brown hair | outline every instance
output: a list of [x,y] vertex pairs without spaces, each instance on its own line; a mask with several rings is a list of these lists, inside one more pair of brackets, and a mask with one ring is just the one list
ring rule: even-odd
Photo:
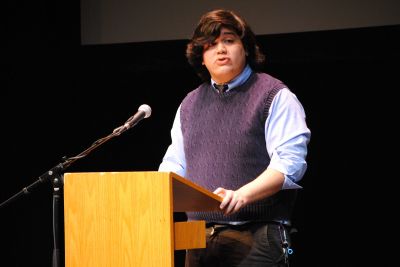
[[217,9],[204,14],[200,19],[191,39],[188,44],[186,50],[186,56],[190,65],[191,65],[202,80],[206,82],[210,80],[210,74],[205,66],[202,65],[203,59],[204,46],[212,43],[219,37],[222,26],[228,28],[234,31],[240,38],[246,52],[246,60],[247,62],[253,70],[257,71],[261,69],[262,65],[265,61],[265,56],[261,51],[256,41],[255,35],[246,21],[237,14],[229,10]]

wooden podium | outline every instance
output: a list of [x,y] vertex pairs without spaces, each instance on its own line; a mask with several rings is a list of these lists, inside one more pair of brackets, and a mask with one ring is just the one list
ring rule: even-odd
[[173,212],[217,210],[222,199],[209,191],[172,172],[90,172],[88,173],[64,173],[64,182],[65,266],[70,267],[129,267],[164,267],[174,267],[174,250],[201,248],[205,247],[205,221],[185,222],[173,222]]

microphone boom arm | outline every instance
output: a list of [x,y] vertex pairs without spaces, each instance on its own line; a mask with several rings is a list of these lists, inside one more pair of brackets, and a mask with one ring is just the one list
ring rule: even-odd
[[[0,208],[5,206],[22,195],[25,195],[31,192],[31,190],[39,185],[39,184],[44,183],[51,179],[57,179],[70,165],[76,161],[85,157],[91,152],[98,147],[113,138],[117,136],[136,125],[141,119],[149,117],[151,113],[151,108],[147,105],[144,104],[139,107],[139,112],[132,116],[121,126],[113,130],[111,134],[97,140],[89,147],[77,155],[69,158],[63,157],[63,161],[44,173],[34,182],[9,198],[0,204]],[[139,114],[139,116],[136,120],[135,116]]]

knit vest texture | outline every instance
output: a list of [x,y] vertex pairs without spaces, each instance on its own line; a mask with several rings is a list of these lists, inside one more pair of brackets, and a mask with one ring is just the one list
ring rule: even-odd
[[[265,135],[265,124],[271,103],[277,92],[286,86],[279,80],[265,73],[253,73],[244,84],[222,94],[213,89],[210,84],[204,83],[188,94],[182,102],[180,115],[186,161],[186,178],[199,185],[211,191],[219,187],[235,190],[250,182],[260,175],[269,165],[270,159],[266,148]],[[235,214],[227,216],[220,211],[202,212],[187,212],[188,220],[204,220],[208,222],[257,221],[289,220],[296,194],[296,190],[282,190],[272,196],[248,205]]]

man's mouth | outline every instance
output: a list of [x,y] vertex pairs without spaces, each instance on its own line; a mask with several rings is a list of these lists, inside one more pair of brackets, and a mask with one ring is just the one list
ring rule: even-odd
[[229,62],[229,58],[225,57],[223,58],[221,58],[217,59],[217,64],[220,65],[224,65],[228,63]]

